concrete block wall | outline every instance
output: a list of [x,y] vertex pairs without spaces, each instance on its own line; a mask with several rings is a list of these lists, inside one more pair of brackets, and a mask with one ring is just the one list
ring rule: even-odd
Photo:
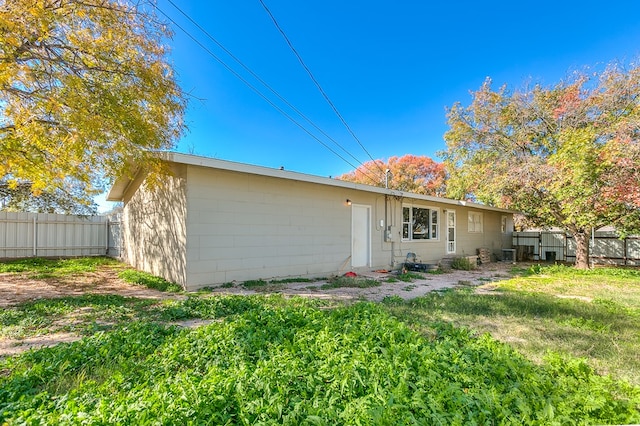
[[340,265],[348,261],[350,254],[351,234],[350,209],[345,204],[346,196],[344,190],[308,183],[229,171],[190,166],[188,172],[187,260],[189,285],[194,288],[224,282],[287,276],[316,276],[338,271]]

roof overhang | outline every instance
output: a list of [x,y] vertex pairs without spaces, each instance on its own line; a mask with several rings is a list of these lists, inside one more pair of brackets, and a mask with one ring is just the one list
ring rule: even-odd
[[[407,198],[451,205],[513,214],[518,212],[461,200],[456,200],[388,189],[330,178],[279,169],[265,167],[187,154],[172,152],[160,153],[161,158],[169,162],[256,175],[317,184],[374,193],[396,197]],[[142,171],[140,167],[132,175],[116,179],[107,196],[107,201],[122,201],[129,187]]]
[[118,177],[114,182],[111,187],[106,197],[106,201],[117,202],[123,201],[128,189],[133,182],[142,172],[142,167],[136,165],[127,175]]

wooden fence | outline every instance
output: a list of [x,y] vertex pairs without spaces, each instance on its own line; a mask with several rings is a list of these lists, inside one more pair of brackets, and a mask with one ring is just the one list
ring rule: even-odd
[[67,215],[17,212],[0,212],[0,258],[51,257],[65,257],[109,255],[117,256],[119,252],[119,222],[113,223],[105,216],[92,216],[86,217]]
[[[513,232],[513,246],[516,251],[516,260],[575,262],[576,256],[576,246],[574,238],[569,234],[563,232],[547,231],[534,231],[530,232]],[[613,231],[596,231],[589,241],[589,260],[595,264],[603,264],[633,266],[640,266],[640,236],[630,236],[622,239]]]

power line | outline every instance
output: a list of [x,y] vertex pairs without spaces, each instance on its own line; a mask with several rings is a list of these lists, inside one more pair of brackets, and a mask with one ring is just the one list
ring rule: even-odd
[[358,168],[350,162],[326,144],[278,106],[238,73],[234,70],[190,33],[155,4],[152,3],[154,8],[155,8],[179,29],[183,32],[197,44],[201,48],[222,65],[237,78],[275,109],[297,126],[327,149],[355,169]]
[[[376,176],[376,173],[372,171],[363,163],[317,125],[297,108],[289,102],[266,82],[234,55],[192,18],[172,1],[167,0],[170,4],[191,22],[195,26],[249,73],[301,117],[348,155],[352,158],[366,170]],[[230,72],[262,98],[275,109],[336,156],[355,169],[359,168],[353,164],[331,148],[269,99],[255,87],[240,75],[214,53],[200,42],[197,38],[190,33],[156,5],[153,6],[190,38],[199,46],[226,68]],[[372,178],[367,172],[362,172],[374,182],[378,181],[377,177]]]
[[297,51],[284,31],[280,26],[274,15],[272,13],[263,0],[259,0],[259,1],[271,19],[273,23],[284,39],[287,44],[311,79],[326,101],[351,135],[384,175],[385,172],[375,161],[371,155],[353,131],[332,101],[330,99],[300,55]]
[[231,52],[226,48],[214,37],[171,0],[167,0],[171,5],[220,48],[252,76],[276,96],[290,108],[328,139],[332,142],[355,161],[371,172],[372,171],[356,157],[318,126],[296,107],[289,102],[245,64]]

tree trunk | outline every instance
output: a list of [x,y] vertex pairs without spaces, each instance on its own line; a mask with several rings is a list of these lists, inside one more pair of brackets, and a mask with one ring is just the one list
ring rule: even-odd
[[576,258],[575,267],[579,269],[589,269],[589,235],[582,231],[574,233],[574,237],[576,242]]

